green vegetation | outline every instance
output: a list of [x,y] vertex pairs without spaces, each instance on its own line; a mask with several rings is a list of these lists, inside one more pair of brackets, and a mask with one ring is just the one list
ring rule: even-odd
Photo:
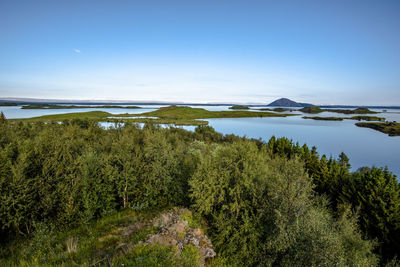
[[96,120],[101,120],[113,115],[110,113],[102,111],[91,111],[87,112],[69,113],[62,114],[46,115],[37,117],[22,119],[10,119],[11,122],[16,121],[38,122],[60,122],[64,120],[78,119],[89,120],[87,119]]
[[385,121],[386,119],[382,117],[372,116],[353,116],[349,118],[353,120],[364,121]]
[[379,113],[377,112],[372,111],[367,108],[358,108],[353,110],[341,109],[324,109],[324,111],[331,112],[347,114],[375,114]]
[[235,105],[228,108],[231,109],[246,110],[250,108],[248,106],[240,105]]
[[305,107],[298,110],[304,113],[316,114],[319,113],[323,112],[325,110],[323,110],[316,106],[307,106],[309,107]]
[[7,120],[3,112],[1,110],[0,115],[0,123],[6,123],[7,121]]
[[[399,252],[399,240],[400,234],[399,229],[400,207],[400,186],[395,176],[390,173],[387,169],[368,168],[364,168],[353,174],[351,178],[347,180],[341,195],[345,202],[350,203],[355,207],[359,206],[359,223],[362,231],[368,233],[372,236],[376,237],[379,241],[383,242],[383,246],[380,248],[379,253],[385,256],[389,256]],[[390,218],[386,216],[390,214]]]
[[208,125],[207,121],[198,120],[198,119],[217,118],[228,118],[251,117],[281,117],[290,116],[293,114],[277,114],[269,112],[236,111],[210,111],[200,108],[195,108],[180,106],[169,106],[167,107],[163,107],[155,111],[137,114],[113,114],[102,111],[95,111],[75,113],[71,113],[48,115],[38,117],[22,119],[13,119],[9,121],[44,122],[61,122],[65,120],[76,119],[91,120],[95,122],[128,122],[143,123],[162,124],[185,125]]
[[[350,208],[354,212],[359,215],[358,224],[363,234],[369,238],[378,240],[378,245],[375,250],[381,257],[381,265],[393,259],[390,266],[398,266],[399,262],[394,259],[395,255],[399,256],[400,246],[400,219],[399,208],[400,186],[395,175],[391,174],[387,169],[373,167],[373,168],[364,167],[354,173],[349,172],[350,166],[348,157],[342,152],[337,160],[329,159],[324,155],[320,158],[314,146],[311,151],[305,146],[300,146],[284,138],[279,139],[271,138],[268,145],[276,155],[284,156],[291,158],[299,156],[305,163],[305,169],[312,178],[314,186],[314,191],[321,195],[327,196],[330,201],[330,206],[337,214],[341,214]],[[372,228],[371,226],[376,223]]]
[[46,115],[37,117],[21,119],[10,119],[9,122],[17,122],[21,121],[28,122],[44,122],[48,123],[61,122],[67,120],[82,120],[86,122],[90,119],[90,123],[100,122],[131,123],[140,123],[163,124],[186,125],[205,125],[209,123],[206,121],[194,120],[178,119],[180,120],[166,118],[162,119],[152,118],[134,118],[142,114],[112,114],[107,112],[101,111],[91,111],[87,112],[69,113],[62,114]]
[[368,121],[385,121],[385,118],[374,116],[361,116],[343,117],[322,117],[314,116],[310,117],[308,116],[304,116],[303,119],[323,120],[330,121],[335,121],[350,120],[354,120],[363,121],[361,120]]
[[65,105],[45,104],[31,104],[29,105],[25,105],[20,108],[23,109],[75,109],[94,108],[115,108],[134,109],[139,109],[142,107],[134,106],[129,106],[111,105],[105,105],[97,106],[99,105],[93,106],[87,106],[81,105],[83,106],[69,105]]
[[374,266],[378,260],[372,253],[373,243],[364,241],[356,230],[355,219],[344,214],[338,219],[334,219],[325,207],[327,203],[323,198],[313,198],[312,183],[310,177],[306,174],[302,163],[296,158],[288,160],[277,157],[272,159],[265,148],[259,149],[256,144],[243,141],[218,147],[201,155],[202,160],[190,183],[192,190],[192,198],[195,199],[194,206],[208,221],[213,230],[211,237],[220,254],[230,260],[233,265],[262,266],[333,266],[337,265],[350,266]]
[[186,125],[188,126],[193,125],[197,126],[202,125],[207,125],[208,123],[207,121],[199,120],[192,120],[178,119],[180,120],[164,118],[163,119],[149,118],[127,118],[122,120],[118,119],[109,119],[106,121],[111,122],[131,122],[140,123],[161,124],[166,124],[180,126]]
[[277,107],[279,108],[272,108],[274,109],[266,108],[262,108],[258,110],[264,111],[268,111],[281,112],[291,111],[290,112],[294,111],[294,109],[283,108]]
[[382,123],[374,122],[359,122],[361,123],[356,123],[356,126],[360,127],[364,127],[373,129],[389,135],[390,136],[400,136],[400,123],[394,122],[380,122]]
[[4,103],[0,103],[0,106],[19,106],[17,105],[19,104],[10,102],[6,102]]
[[292,111],[292,110],[284,108],[273,108],[272,110],[276,112],[281,112]]
[[[151,266],[158,265],[199,266],[204,259],[211,266],[382,266],[397,256],[400,250],[400,186],[395,176],[386,169],[366,168],[351,174],[349,160],[343,152],[338,159],[320,157],[315,148],[295,144],[285,138],[271,138],[267,143],[231,135],[221,135],[210,126],[198,126],[193,133],[177,128],[163,128],[148,124],[141,128],[131,122],[105,131],[92,120],[71,117],[60,124],[22,121],[11,123],[4,119],[0,123],[0,266],[88,265],[104,259],[107,254],[113,266]],[[207,236],[209,236],[217,256],[210,260],[203,255],[214,256]],[[201,116],[203,111],[194,109],[191,116]],[[182,110],[171,107],[176,116]]]
[[306,119],[320,120],[329,121],[341,121],[345,119],[346,118],[340,117],[322,117],[314,116],[310,117],[308,116],[304,116],[301,118]]
[[[52,225],[39,224],[34,237],[24,244],[15,242],[10,245],[18,252],[7,259],[0,260],[0,264],[4,266],[10,266],[14,264],[30,266],[49,265],[59,266],[64,264],[69,265],[89,266],[98,264],[105,266],[107,259],[115,266],[153,266],[159,264],[163,266],[192,266],[201,260],[201,248],[183,240],[188,236],[195,235],[196,239],[204,240],[205,236],[199,228],[202,222],[197,222],[198,226],[194,227],[188,226],[184,228],[176,226],[187,225],[186,221],[173,214],[185,213],[191,216],[191,212],[184,209],[175,209],[168,211],[151,210],[147,211],[136,211],[132,209],[126,209],[119,212],[113,212],[98,220],[64,232],[56,231]],[[174,240],[177,231],[182,234],[183,248],[173,245],[167,245],[162,241],[169,240]],[[168,230],[168,235],[163,233]],[[172,220],[178,221],[173,224]]]
[[210,119],[211,118],[230,118],[253,117],[284,117],[293,115],[291,114],[279,114],[268,112],[239,111],[209,111],[205,109],[199,108],[194,108],[182,106],[167,106],[154,111],[140,114],[140,116],[145,116],[158,117],[163,119],[182,120]]
[[299,111],[306,113],[315,114],[323,112],[330,112],[346,114],[374,114],[379,113],[370,110],[367,108],[358,108],[353,110],[341,109],[322,109],[316,106],[310,106],[300,109]]

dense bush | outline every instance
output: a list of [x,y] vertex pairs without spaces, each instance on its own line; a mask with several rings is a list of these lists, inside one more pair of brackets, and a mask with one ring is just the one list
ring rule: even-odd
[[375,168],[364,168],[354,173],[343,187],[340,196],[343,202],[351,203],[353,207],[359,210],[359,224],[362,231],[367,233],[370,238],[376,238],[382,243],[378,252],[386,258],[390,258],[399,253],[400,247],[400,186],[395,176],[390,173],[387,169],[381,169]]
[[336,221],[330,214],[323,199],[313,197],[313,193],[311,180],[303,169],[302,163],[296,158],[288,160],[283,158],[271,159],[265,150],[259,150],[255,144],[247,141],[241,141],[228,145],[219,146],[203,154],[203,159],[190,182],[194,206],[210,223],[212,238],[220,253],[230,259],[232,264],[239,265],[245,263],[249,266],[257,265],[274,266],[374,266],[377,260],[372,253],[372,243],[361,239],[361,235],[357,230],[354,219],[344,215]]
[[400,186],[396,176],[391,173],[386,169],[365,167],[354,173],[350,173],[350,166],[348,157],[342,152],[337,160],[330,158],[328,161],[325,155],[320,158],[315,148],[310,151],[307,146],[300,146],[285,138],[277,139],[273,137],[268,141],[268,146],[273,155],[283,156],[287,158],[300,157],[304,163],[306,170],[312,178],[315,186],[314,190],[321,195],[327,196],[330,202],[330,207],[335,213],[340,215],[342,205],[350,205],[353,212],[358,214],[359,218],[358,223],[364,235],[371,239],[377,239],[378,245],[375,251],[382,257],[382,263],[389,261],[393,258],[398,257],[400,252]]
[[187,162],[185,143],[179,136],[194,135],[178,129],[172,130],[160,129],[152,127],[142,130],[133,125],[115,129],[105,130],[87,123],[73,123],[46,125],[42,124],[26,125],[9,125],[1,127],[0,152],[0,221],[2,230],[10,233],[31,234],[36,222],[45,222],[54,224],[59,227],[69,227],[83,223],[116,209],[131,207],[137,208],[158,207],[186,204],[187,177],[191,175],[192,162]]
[[129,209],[142,210],[180,205],[193,207],[209,222],[209,234],[218,253],[235,265],[375,265],[378,259],[371,252],[375,243],[366,239],[377,238],[378,245],[374,251],[384,256],[382,263],[392,258],[400,251],[399,239],[399,185],[396,177],[386,170],[373,168],[351,173],[348,159],[343,153],[337,160],[319,156],[315,148],[309,149],[306,145],[300,146],[284,138],[271,138],[268,143],[229,135],[224,136],[207,126],[200,126],[193,132],[175,128],[163,128],[147,125],[142,128],[129,124],[116,126],[106,130],[89,121],[75,120],[58,123],[10,123],[5,120],[0,122],[0,238],[2,242],[1,257],[12,253],[6,249],[9,243],[19,239],[25,240],[31,238],[44,227],[61,231],[90,222],[116,210]]

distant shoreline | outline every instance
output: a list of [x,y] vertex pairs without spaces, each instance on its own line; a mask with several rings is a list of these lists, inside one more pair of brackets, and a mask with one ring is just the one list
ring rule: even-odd
[[[95,105],[141,105],[146,106],[151,105],[170,106],[168,105],[185,106],[234,106],[239,104],[237,103],[192,103],[170,102],[139,102],[107,101],[98,101],[94,102],[88,101],[82,101],[78,100],[74,101],[62,100],[46,100],[40,101],[30,100],[32,101],[24,100],[20,100],[0,99],[0,104],[7,104],[6,106],[36,105]],[[380,106],[368,105],[316,105],[317,107],[324,108],[359,108],[386,109],[400,109],[400,106],[386,106],[378,105]],[[268,104],[242,104],[251,107],[263,107],[270,105]],[[271,107],[282,107],[280,106],[269,106]]]

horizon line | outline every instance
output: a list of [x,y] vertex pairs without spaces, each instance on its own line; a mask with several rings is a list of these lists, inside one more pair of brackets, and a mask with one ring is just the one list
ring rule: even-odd
[[[67,99],[37,98],[25,97],[27,98],[19,97],[0,97],[0,101],[4,102],[5,101],[12,101],[21,103],[33,103],[31,102],[42,103],[64,104],[67,103],[71,104],[82,103],[89,103],[93,104],[97,103],[132,104],[138,104],[149,105],[153,104],[166,105],[170,104],[185,105],[250,105],[267,106],[273,102],[268,103],[256,102],[196,102],[174,101],[145,100],[128,100],[94,99]],[[318,106],[326,106],[349,107],[374,107],[378,108],[385,107],[393,107],[400,108],[400,105],[364,105],[342,104],[315,104],[293,101],[300,104],[308,104]],[[292,99],[286,98],[290,100]]]

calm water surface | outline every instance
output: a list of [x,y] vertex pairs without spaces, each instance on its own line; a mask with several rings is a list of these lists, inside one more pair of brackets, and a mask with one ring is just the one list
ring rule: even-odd
[[[282,137],[286,137],[301,145],[305,143],[310,147],[316,146],[320,155],[324,154],[335,158],[343,151],[349,156],[353,171],[363,166],[374,166],[381,167],[388,166],[391,171],[400,177],[400,137],[392,137],[372,129],[356,127],[354,120],[336,121],[319,121],[302,119],[301,116],[323,116],[350,117],[355,115],[347,115],[330,112],[326,112],[315,115],[303,114],[300,112],[292,112],[300,114],[299,116],[288,117],[284,118],[249,118],[219,119],[209,119],[209,125],[215,128],[219,132],[226,134],[235,134],[241,136],[246,136],[252,138],[261,138],[267,142],[271,136]],[[116,109],[107,109],[94,107],[89,109],[36,109],[20,109],[20,107],[0,107],[7,118],[26,118],[52,114],[57,114],[79,112],[84,112],[96,110],[106,111],[112,114],[120,114],[124,113],[135,114],[152,111],[163,105],[155,105],[153,106],[145,105],[140,109],[128,109],[124,108]],[[400,110],[392,110],[388,109],[387,112],[376,114],[373,116],[385,117],[387,120],[400,122]],[[228,110],[229,106],[191,106],[194,107],[203,108],[214,111],[223,110]],[[183,126],[182,128],[193,131],[195,127],[191,126]],[[103,123],[103,126],[109,127],[114,124]],[[374,111],[382,112],[381,108]]]
[[216,131],[226,134],[233,134],[255,138],[261,138],[267,142],[272,136],[281,137],[286,137],[301,145],[305,143],[310,147],[316,146],[320,155],[324,154],[336,158],[341,152],[345,152],[349,156],[353,171],[363,166],[373,166],[382,167],[386,166],[399,177],[400,173],[399,158],[400,160],[400,137],[392,137],[377,131],[367,128],[361,128],[354,125],[355,121],[350,120],[340,121],[327,121],[305,120],[299,116],[295,117],[279,118],[246,118],[224,119],[212,119],[208,120],[210,126],[214,127]]
[[5,114],[6,118],[12,119],[19,118],[28,118],[47,115],[82,112],[97,111],[103,111],[108,112],[112,114],[125,114],[123,113],[134,114],[148,112],[153,111],[159,108],[161,106],[145,106],[139,109],[115,108],[96,108],[94,105],[93,108],[89,108],[59,109],[23,109],[19,106],[13,106],[9,107],[0,107],[0,112],[1,110]]

